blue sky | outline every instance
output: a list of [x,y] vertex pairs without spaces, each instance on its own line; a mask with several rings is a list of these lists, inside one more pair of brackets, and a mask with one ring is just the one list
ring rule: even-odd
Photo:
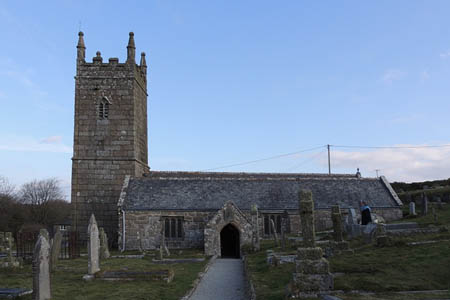
[[[134,31],[138,54],[145,50],[149,67],[149,164],[153,170],[201,170],[268,157],[329,144],[336,145],[389,146],[407,145],[417,146],[450,144],[450,32],[450,1],[129,1],[43,1],[4,1],[0,1],[0,30],[2,41],[0,48],[0,173],[16,185],[37,178],[57,177],[69,189],[73,138],[74,83],[77,34],[80,28],[85,34],[88,61],[100,50],[104,59],[117,57],[124,62],[129,31]],[[363,176],[374,177],[376,168],[390,180],[412,181],[450,177],[450,148],[382,149],[332,148],[332,172],[354,172],[359,166]],[[327,172],[326,151],[320,149],[251,164],[221,169],[217,171],[296,172]]]

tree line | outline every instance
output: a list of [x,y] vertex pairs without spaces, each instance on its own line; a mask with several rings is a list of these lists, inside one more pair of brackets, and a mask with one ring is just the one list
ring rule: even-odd
[[66,222],[70,216],[70,203],[66,200],[59,180],[55,178],[51,178],[39,180],[34,180],[17,187],[11,184],[6,177],[0,176],[0,231],[11,231],[15,235],[19,230],[31,231],[35,231],[41,228],[50,228],[55,224],[60,224]]

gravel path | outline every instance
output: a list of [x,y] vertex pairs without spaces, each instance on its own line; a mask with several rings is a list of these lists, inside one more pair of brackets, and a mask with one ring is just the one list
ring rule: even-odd
[[245,284],[243,267],[243,263],[241,259],[216,259],[216,261],[211,265],[206,274],[205,274],[197,288],[189,300],[246,300],[245,291]]

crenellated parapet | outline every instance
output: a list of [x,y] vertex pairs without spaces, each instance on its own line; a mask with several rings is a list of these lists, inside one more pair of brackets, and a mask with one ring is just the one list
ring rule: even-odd
[[88,74],[92,77],[95,73],[99,77],[108,76],[108,73],[113,73],[117,76],[124,77],[133,77],[146,92],[147,74],[147,65],[145,56],[145,52],[141,52],[140,65],[136,64],[135,54],[136,50],[133,31],[129,33],[129,39],[127,47],[127,58],[124,63],[120,63],[118,58],[109,58],[107,62],[103,63],[103,58],[100,51],[97,51],[91,62],[86,61],[86,48],[84,40],[84,32],[79,32],[79,37],[77,47],[77,74],[76,78]]

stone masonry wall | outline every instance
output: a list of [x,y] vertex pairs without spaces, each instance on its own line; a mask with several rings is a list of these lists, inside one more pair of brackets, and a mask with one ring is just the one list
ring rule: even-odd
[[[87,63],[79,52],[77,60],[77,70],[75,80],[75,109],[74,132],[74,149],[72,161],[72,181],[73,225],[80,231],[82,240],[86,239],[87,226],[90,215],[94,213],[100,227],[104,228],[114,244],[117,240],[118,221],[117,212],[117,203],[125,175],[140,177],[143,173],[148,172],[147,153],[147,104],[146,81],[146,68],[137,65],[133,60],[126,63],[119,63],[117,58],[111,58],[108,63],[104,63],[99,51],[91,64]],[[99,101],[106,101],[110,104],[107,118],[99,118]]]
[[[193,248],[204,248],[204,230],[206,225],[217,213],[217,211],[125,211],[125,225],[126,229],[125,238],[126,241],[125,250],[135,250],[139,248],[138,241],[138,233],[139,231],[142,242],[143,249],[154,249],[160,246],[161,217],[183,217],[184,239],[166,239],[167,246],[172,249]],[[327,230],[332,229],[331,210],[315,210],[315,224],[318,231]],[[401,209],[387,208],[385,209],[377,208],[372,210],[388,221],[401,218]],[[291,234],[301,234],[301,225],[298,212],[290,211],[289,217],[290,230]],[[119,215],[119,248],[123,245],[122,237],[123,231],[123,214]],[[264,236],[263,220],[260,219],[259,225],[260,237]],[[250,219],[250,211],[244,211],[245,218]],[[347,212],[343,209],[341,212],[344,220],[346,218]],[[244,230],[249,231],[249,229],[241,226]]]

